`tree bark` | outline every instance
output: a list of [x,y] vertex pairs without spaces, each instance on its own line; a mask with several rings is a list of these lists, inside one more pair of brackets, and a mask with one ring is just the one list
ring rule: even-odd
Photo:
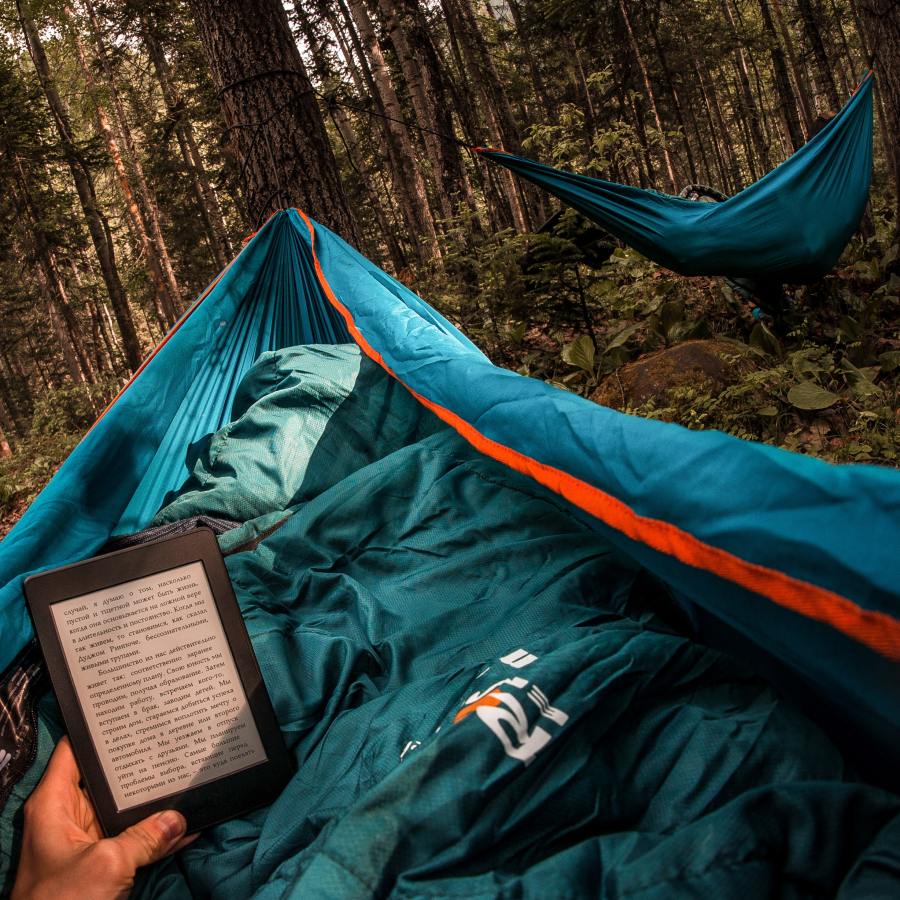
[[770,167],[768,147],[762,133],[760,112],[750,85],[746,50],[742,45],[742,38],[736,25],[734,15],[729,0],[722,0],[722,7],[731,28],[736,44],[734,55],[743,110],[743,117],[746,122],[752,146],[762,165],[763,172]]
[[811,94],[808,83],[799,60],[794,40],[787,26],[781,6],[780,0],[768,0],[780,33],[790,69],[796,93],[802,124],[804,140],[808,140],[812,132],[812,123],[815,118],[809,100]]
[[895,216],[894,229],[895,237],[900,237],[900,141],[898,137],[900,133],[900,7],[892,0],[858,0],[860,13],[871,41],[878,87],[886,116],[886,131],[890,138],[884,149],[890,159],[894,177],[895,199]]
[[66,366],[74,383],[95,383],[94,373],[85,351],[77,319],[73,310],[48,236],[33,202],[25,171],[19,158],[15,158],[14,163],[18,187],[13,189],[13,196],[17,204],[26,214],[30,224],[28,231],[30,255],[36,263],[35,274],[47,303],[50,324],[57,337]]
[[[476,87],[482,97],[484,112],[492,145],[512,153],[522,154],[521,141],[508,96],[500,80],[471,4],[469,0],[442,0],[442,7],[454,32],[467,66],[473,74]],[[530,218],[522,185],[505,169],[503,175],[507,197],[515,226],[522,234],[530,229]]]
[[7,392],[5,381],[0,372],[0,458],[10,458],[13,454],[12,449],[8,435],[21,436],[21,432],[13,416],[13,409],[10,396]]
[[378,4],[385,21],[407,85],[419,125],[423,128],[422,137],[432,165],[443,216],[450,219],[457,211],[462,200],[463,167],[459,147],[453,137],[452,102],[448,92],[442,65],[419,0],[378,0]]
[[90,0],[82,0],[88,15],[92,37],[96,46],[97,56],[113,105],[118,126],[129,160],[143,209],[143,218],[149,225],[148,253],[152,256],[151,266],[158,268],[165,290],[162,298],[167,327],[173,325],[182,307],[181,294],[162,230],[157,202],[147,183],[143,168],[108,58],[108,53],[99,23]]
[[649,15],[650,30],[654,45],[663,73],[668,92],[672,99],[676,117],[678,123],[688,165],[688,173],[693,184],[697,181],[697,172],[694,157],[688,135],[682,106],[666,56],[659,39],[658,26],[653,17]]
[[[345,108],[335,103],[329,103],[328,112],[344,145],[348,160],[360,179],[379,230],[378,240],[383,241],[396,276],[406,268],[407,262],[394,229],[388,221],[383,204],[373,183],[373,173],[359,150],[350,118]],[[328,63],[324,42],[319,38],[305,9],[299,5],[294,8],[298,23],[311,52],[315,76],[320,83],[327,83],[332,77],[333,73]]]
[[693,65],[699,81],[704,88],[713,116],[717,126],[716,131],[723,141],[731,185],[730,190],[734,193],[738,192],[743,185],[740,169],[731,135],[731,131],[725,122],[719,97],[713,82],[705,83],[703,71],[697,59],[692,57]]
[[646,62],[640,50],[624,0],[618,0],[619,10],[623,20],[632,52],[641,72],[643,83],[660,138],[662,152],[670,187],[673,193],[679,191],[671,157],[668,148],[668,144]]
[[418,164],[400,103],[372,21],[362,0],[349,0],[349,10],[365,51],[372,77],[386,117],[385,128],[390,140],[396,148],[395,160],[399,168],[396,188],[408,195],[408,202],[405,207],[410,219],[408,223],[415,240],[424,244],[428,251],[422,257],[423,263],[430,256],[436,260],[441,257],[435,222],[431,210],[425,182]]
[[811,59],[816,86],[816,102],[819,113],[827,115],[836,113],[841,105],[818,23],[819,12],[813,8],[813,0],[797,0],[797,6],[805,38],[812,54]]
[[358,242],[355,222],[340,179],[340,175],[317,101],[280,0],[188,0],[212,74],[234,152],[240,164],[249,222],[258,228],[270,213],[296,204],[352,242]]
[[537,62],[537,57],[531,41],[528,25],[524,20],[518,0],[508,0],[509,7],[515,26],[518,37],[525,55],[534,92],[539,101],[542,110],[547,120],[552,121],[554,117],[554,110],[550,100],[546,85]]
[[4,363],[7,370],[5,373],[0,366],[0,402],[6,410],[6,431],[20,437],[25,436],[27,429],[26,424],[23,420],[23,411],[18,408],[22,393],[16,390],[10,380],[13,376],[6,357],[5,351],[0,351],[0,358]]
[[[92,70],[89,65],[77,30],[73,26],[72,31],[76,53],[90,93],[94,94],[94,105],[97,130],[105,143],[123,198],[134,242],[137,246],[139,254],[145,258],[154,287],[154,302],[158,318],[163,326],[171,325],[175,318],[175,304],[164,278],[161,264],[155,248],[150,242],[142,213],[133,192],[130,179],[115,135],[106,108],[100,100]],[[64,6],[65,14],[74,25],[72,11]]]
[[[331,29],[341,55],[359,97],[370,98],[379,113],[378,117],[369,116],[366,120],[367,126],[375,119],[374,129],[368,129],[368,133],[377,145],[380,161],[387,158],[388,166],[377,165],[372,174],[381,186],[382,204],[390,210],[393,225],[392,235],[403,261],[400,271],[408,266],[407,253],[402,244],[411,242],[412,234],[400,224],[409,220],[399,201],[407,201],[392,185],[398,179],[395,157],[396,149],[391,143],[385,127],[387,123],[382,117],[383,109],[358,35],[352,27],[352,18],[345,4],[340,3],[342,18],[351,32],[349,36],[329,5],[323,0],[317,0],[316,6]],[[413,247],[417,259],[420,253],[420,247]],[[362,109],[364,115],[368,114],[368,110]]]
[[210,247],[217,265],[222,269],[226,266],[234,254],[218,197],[210,181],[190,120],[183,112],[183,103],[172,83],[168,63],[162,46],[156,35],[153,21],[148,15],[142,14],[140,19],[141,35],[146,45],[161,91],[168,115],[172,122],[182,157],[190,178],[193,193],[202,218]]
[[791,87],[784,51],[781,46],[775,27],[769,6],[769,0],[758,0],[763,25],[768,39],[770,56],[772,61],[776,91],[781,109],[784,130],[790,145],[795,152],[804,142],[796,98]]
[[[458,37],[454,19],[449,16],[448,9],[442,0],[451,54],[457,73],[456,81],[449,79],[448,84],[459,119],[464,138],[470,145],[480,142],[482,132],[476,108],[475,92],[472,87]],[[474,161],[473,169],[476,180],[484,195],[488,221],[491,230],[497,231],[514,226],[509,198],[500,188],[495,168],[480,157]],[[503,183],[507,185],[509,180],[505,179]]]
[[99,208],[92,175],[77,146],[68,110],[57,91],[50,73],[50,67],[34,21],[23,12],[21,0],[17,0],[20,24],[41,85],[55,120],[63,152],[72,176],[111,302],[122,339],[127,364],[134,372],[141,363],[142,354],[131,311],[118,272],[112,239],[108,224]]

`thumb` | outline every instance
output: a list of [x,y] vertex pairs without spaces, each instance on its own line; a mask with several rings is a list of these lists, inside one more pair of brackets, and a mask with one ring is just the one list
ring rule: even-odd
[[109,839],[117,848],[132,869],[151,864],[163,858],[175,849],[185,834],[187,825],[185,817],[175,810],[167,810],[153,815],[130,827],[114,838]]

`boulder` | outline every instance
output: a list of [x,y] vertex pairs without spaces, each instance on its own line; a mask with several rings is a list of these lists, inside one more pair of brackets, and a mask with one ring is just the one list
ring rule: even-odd
[[669,390],[690,386],[706,392],[712,392],[725,387],[755,366],[746,350],[737,344],[723,339],[689,340],[644,356],[623,366],[605,378],[590,398],[600,404],[620,409],[637,407],[652,400],[657,407],[667,405]]

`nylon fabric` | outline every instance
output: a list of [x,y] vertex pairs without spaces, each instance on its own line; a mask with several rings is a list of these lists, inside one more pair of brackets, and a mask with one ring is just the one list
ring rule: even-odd
[[[664,896],[673,883],[686,895],[734,896],[738,869],[752,889],[792,896],[843,889],[848,897],[896,893],[897,864],[896,796],[864,782],[890,783],[900,769],[900,680],[891,657],[854,637],[828,600],[884,617],[888,638],[900,619],[900,473],[871,466],[835,466],[777,449],[624,415],[494,366],[453,325],[323,227],[292,210],[272,217],[76,449],[0,547],[0,666],[5,666],[32,634],[20,587],[24,574],[95,554],[111,535],[148,526],[165,502],[204,514],[204,498],[252,517],[220,538],[280,721],[301,766],[287,793],[271,809],[215,830],[209,840],[147,876],[146,890],[172,897],[194,893],[331,894],[548,895]],[[785,576],[794,596],[745,585],[711,563],[721,556]],[[565,495],[565,481],[578,482],[641,526],[635,531]],[[538,726],[550,736],[530,764],[506,753],[532,740]],[[694,542],[693,564],[652,538],[661,532]],[[555,808],[567,812],[556,844],[540,829]],[[763,669],[803,707],[798,713],[758,678]],[[806,591],[825,598],[822,618],[802,614]],[[502,691],[478,676],[485,667],[509,680]],[[705,645],[733,645],[743,663],[724,658]],[[521,473],[509,468],[511,459],[530,461]],[[667,798],[644,819],[654,796]],[[365,356],[345,345],[352,335]]]
[[702,203],[553,168],[519,156],[487,148],[474,148],[479,154],[544,189],[649,258],[680,274],[760,278],[775,282],[806,283],[817,281],[832,269],[857,228],[866,205],[871,178],[872,158],[872,75],[868,76],[842,110],[815,136],[777,168],[722,203]]
[[[714,549],[797,580],[787,599],[804,600],[803,583],[835,593],[860,609],[882,612],[892,625],[892,647],[900,622],[900,557],[900,472],[868,465],[838,465],[710,431],[696,432],[666,423],[626,415],[489,364],[433,330],[409,342],[411,311],[398,310],[387,316],[376,289],[358,265],[359,254],[329,230],[298,218],[298,226],[307,228],[321,274],[332,296],[350,313],[361,338],[372,343],[378,360],[409,388],[494,443],[534,462],[534,471],[548,469],[547,486],[559,491],[553,469],[602,491],[666,535],[672,527]],[[810,710],[878,777],[900,788],[900,681],[894,659],[854,640],[833,623],[814,620],[732,581],[726,572],[698,569],[651,543],[592,517],[592,527],[672,587],[696,621],[712,620],[708,634],[732,631],[757,665],[774,656],[783,688],[802,684]]]
[[[0,671],[33,635],[21,588],[23,577],[41,569],[76,561],[96,553],[113,534],[131,533],[148,526],[167,495],[180,486],[190,471],[185,448],[202,441],[228,421],[238,384],[261,353],[303,343],[343,344],[350,338],[339,316],[325,298],[314,272],[307,232],[296,229],[282,213],[266,224],[142,367],[139,373],[90,431],[0,545]],[[396,308],[414,308],[415,318],[464,347],[474,357],[483,357],[471,342],[409,290],[366,261],[366,273]]]
[[[824,735],[747,668],[678,634],[679,615],[662,586],[601,538],[560,498],[478,453],[409,398],[393,405],[406,427],[380,431],[379,451],[336,473],[324,435],[298,480],[323,487],[280,512],[285,521],[252,551],[234,553],[226,560],[278,718],[299,768],[273,807],[214,829],[177,859],[147,872],[138,896],[371,897],[474,896],[731,897],[833,893],[852,872],[855,880],[842,896],[865,897],[872,877],[893,885],[900,876],[900,857],[890,842],[900,823],[900,800],[860,782]],[[270,446],[272,427],[292,432],[311,399],[341,379],[328,375],[279,396],[279,412],[262,397],[255,417],[261,443]],[[230,479],[236,497],[257,493],[240,472],[241,445],[222,442],[218,490]],[[339,404],[325,429],[336,446],[353,442],[360,426],[352,403]],[[296,460],[280,455],[279,485],[298,479]],[[386,375],[370,363],[368,390],[353,389],[361,404]],[[355,366],[354,359],[314,354],[317,364]],[[424,435],[404,443],[387,435]],[[215,494],[192,492],[196,503]]]

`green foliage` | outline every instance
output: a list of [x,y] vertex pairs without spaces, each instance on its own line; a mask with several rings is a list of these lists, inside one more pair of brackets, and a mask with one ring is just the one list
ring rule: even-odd
[[90,426],[115,392],[116,384],[115,380],[108,380],[92,385],[73,385],[69,383],[53,391],[46,392],[35,402],[31,425],[31,436],[36,437],[50,437],[61,438],[82,432]]
[[631,412],[696,428],[716,428],[740,437],[844,462],[863,461],[896,466],[900,432],[897,410],[900,393],[900,341],[896,324],[900,318],[900,283],[890,272],[896,253],[885,233],[850,247],[847,266],[817,285],[795,290],[796,310],[777,330],[770,320],[755,321],[750,314],[753,303],[736,295],[722,280],[674,277],[631,250],[618,248],[600,268],[587,266],[578,245],[583,224],[568,215],[549,233],[524,237],[507,232],[485,243],[469,259],[475,286],[450,293],[438,279],[428,286],[440,306],[452,296],[452,314],[499,363],[589,398],[608,379],[614,379],[629,362],[685,341],[711,336],[733,342],[735,352],[728,365],[734,380],[715,390],[698,383],[671,389],[665,402],[634,407]]
[[28,433],[15,443],[13,455],[8,458],[0,458],[0,536],[10,527],[14,520],[46,484],[119,388],[116,381],[108,380],[99,384],[74,386],[69,384],[44,394],[36,401]]

